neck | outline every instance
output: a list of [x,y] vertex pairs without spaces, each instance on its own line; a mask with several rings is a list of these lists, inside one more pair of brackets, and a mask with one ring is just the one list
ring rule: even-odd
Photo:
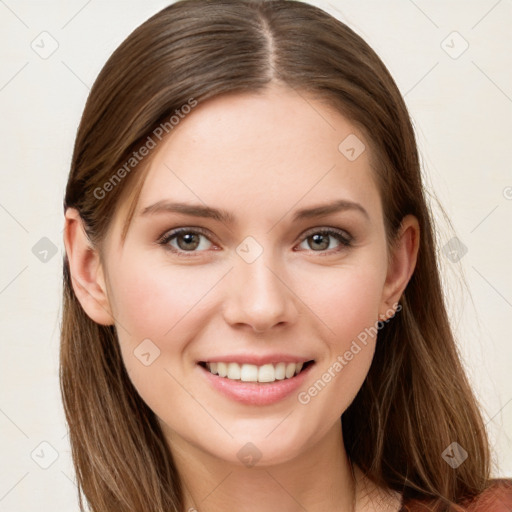
[[324,512],[333,511],[353,512],[355,508],[356,494],[357,490],[353,472],[344,447],[341,428],[341,422],[337,422],[317,444],[287,461],[280,464],[248,467],[221,460],[190,444],[174,432],[169,440],[174,460],[184,488],[185,511],[214,512],[225,512],[225,510],[244,510],[244,512],[261,512],[261,510],[279,510],[283,512]]

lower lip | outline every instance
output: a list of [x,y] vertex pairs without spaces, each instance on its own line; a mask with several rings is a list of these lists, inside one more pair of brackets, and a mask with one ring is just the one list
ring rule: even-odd
[[314,363],[310,364],[303,371],[291,378],[282,380],[277,380],[270,383],[246,382],[237,380],[233,380],[213,374],[207,369],[198,364],[199,367],[212,386],[218,391],[234,401],[249,405],[267,405],[275,403],[289,396],[303,384]]

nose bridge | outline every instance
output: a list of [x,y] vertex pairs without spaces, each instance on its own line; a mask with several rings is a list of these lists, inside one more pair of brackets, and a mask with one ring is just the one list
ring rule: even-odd
[[251,325],[255,331],[263,331],[270,328],[274,325],[285,322],[292,322],[297,312],[294,296],[290,289],[283,271],[282,261],[276,257],[270,247],[264,247],[252,237],[248,237],[237,247],[234,268],[227,288],[225,314],[227,321],[232,324],[242,323]]

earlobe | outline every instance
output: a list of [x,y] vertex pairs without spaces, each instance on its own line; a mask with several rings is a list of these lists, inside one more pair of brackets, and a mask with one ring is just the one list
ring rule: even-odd
[[392,316],[389,312],[398,303],[415,269],[418,255],[420,235],[420,230],[418,221],[416,217],[412,215],[406,215],[403,220],[397,237],[397,241],[390,256],[387,275],[383,290],[380,318]]
[[64,243],[69,266],[73,289],[84,310],[91,319],[102,325],[113,325],[114,322],[108,297],[103,269],[98,251],[91,243],[84,229],[83,222],[76,208],[67,208],[65,215]]

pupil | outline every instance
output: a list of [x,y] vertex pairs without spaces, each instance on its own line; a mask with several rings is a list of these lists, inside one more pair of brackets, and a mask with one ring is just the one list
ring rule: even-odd
[[[196,239],[195,244],[194,246],[194,241],[193,239],[196,235],[192,233],[187,233],[189,234],[183,234],[181,238],[186,241],[185,242],[185,247],[181,247],[182,244],[179,243],[181,249],[182,248],[188,249],[193,248],[193,249],[197,248],[198,243]],[[192,242],[193,247],[189,246]]]
[[[328,241],[326,245],[325,241],[327,240],[327,236],[321,234],[317,234],[312,236],[313,240],[315,244],[321,244],[323,249],[327,248],[329,244],[328,245]],[[324,242],[322,245],[322,240],[324,240]]]

